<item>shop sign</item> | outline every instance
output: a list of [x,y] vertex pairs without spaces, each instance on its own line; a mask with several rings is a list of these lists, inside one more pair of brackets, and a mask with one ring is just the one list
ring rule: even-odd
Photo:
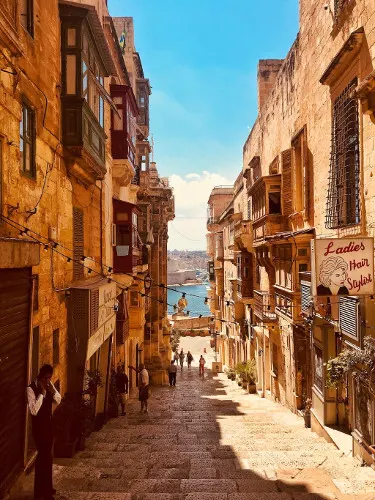
[[350,295],[358,296],[363,295],[372,295],[374,292],[374,242],[373,238],[358,238],[344,239],[334,238],[330,239],[319,239],[311,241],[312,276],[313,296]]

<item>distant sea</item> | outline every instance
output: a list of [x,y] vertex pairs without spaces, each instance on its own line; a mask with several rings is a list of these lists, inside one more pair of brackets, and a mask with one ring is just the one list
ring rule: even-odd
[[[168,307],[168,314],[174,314],[173,304],[177,304],[178,300],[182,297],[182,293],[186,293],[186,298],[188,302],[188,306],[186,307],[185,311],[189,310],[191,317],[202,315],[210,315],[210,310],[208,304],[204,304],[204,300],[207,295],[207,286],[209,285],[203,284],[197,285],[173,286],[170,287],[178,291],[171,290],[168,286],[168,303],[172,305]],[[193,294],[200,297],[193,297],[188,295]]]

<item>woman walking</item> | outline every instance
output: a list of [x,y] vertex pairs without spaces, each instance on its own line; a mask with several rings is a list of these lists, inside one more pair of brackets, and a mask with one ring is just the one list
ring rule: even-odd
[[204,355],[201,355],[199,361],[199,374],[200,376],[204,376],[204,372],[205,360],[203,356]]

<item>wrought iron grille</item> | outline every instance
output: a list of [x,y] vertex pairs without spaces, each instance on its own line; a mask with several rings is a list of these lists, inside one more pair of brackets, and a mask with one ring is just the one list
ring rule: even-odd
[[359,172],[359,133],[358,104],[356,99],[351,96],[357,85],[357,78],[355,78],[334,101],[332,123],[331,154],[328,193],[326,207],[326,228],[335,228],[358,223],[360,219]]

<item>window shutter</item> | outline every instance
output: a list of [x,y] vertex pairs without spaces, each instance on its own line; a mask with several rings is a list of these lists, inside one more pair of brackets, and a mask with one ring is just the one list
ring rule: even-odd
[[84,277],[84,268],[82,263],[80,262],[82,257],[84,254],[84,219],[83,210],[73,206],[73,272],[73,279],[76,280],[80,279]]
[[288,216],[293,213],[293,191],[292,180],[291,149],[282,152],[282,195],[283,211],[283,215]]
[[90,327],[91,335],[98,329],[99,321],[99,289],[95,289],[91,291],[90,304]]
[[359,300],[354,297],[339,297],[339,322],[340,328],[342,332],[356,340],[359,340]]
[[303,281],[301,281],[301,310],[304,314],[309,312],[311,297],[311,283]]
[[304,183],[303,189],[304,191],[304,203],[305,219],[308,220],[311,214],[311,192],[312,182],[309,162],[308,155],[307,142],[306,127],[304,129],[301,140],[302,140],[302,159]]

